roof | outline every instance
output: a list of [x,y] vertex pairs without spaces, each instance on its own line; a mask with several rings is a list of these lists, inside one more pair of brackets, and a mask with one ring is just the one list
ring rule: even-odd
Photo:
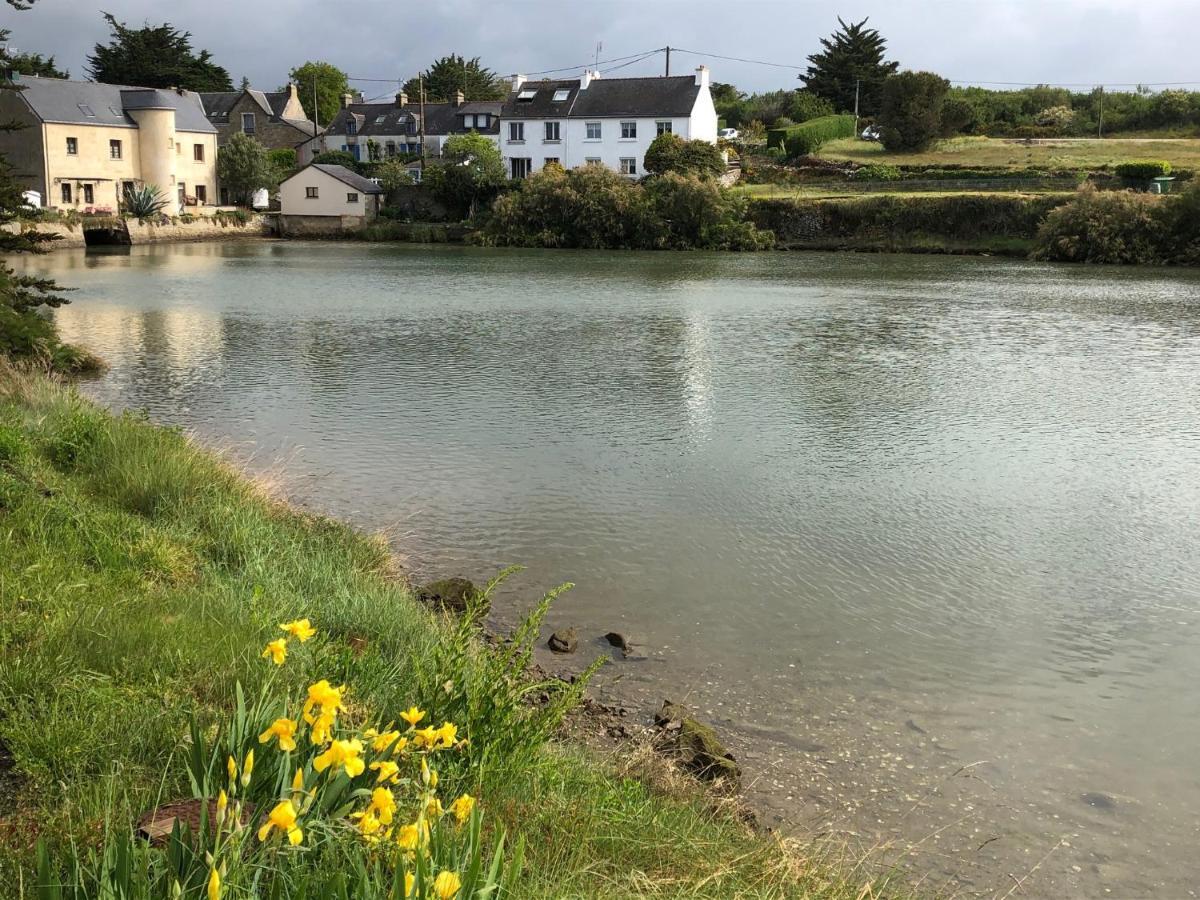
[[20,75],[14,75],[14,82],[22,87],[21,96],[40,119],[47,122],[126,127],[136,127],[136,123],[129,114],[129,110],[173,108],[176,112],[176,131],[214,133],[215,129],[206,117],[199,94],[189,91],[135,87]]
[[292,178],[298,177],[308,169],[316,169],[344,183],[362,193],[369,194],[379,194],[384,193],[383,188],[374,182],[342,166],[333,164],[319,164],[313,163],[296,173]]
[[215,124],[222,125],[227,124],[234,108],[244,95],[249,95],[263,112],[276,122],[283,122],[304,131],[312,132],[313,122],[307,118],[301,119],[283,117],[290,97],[289,91],[267,92],[250,88],[243,90],[228,92],[205,92],[200,95],[207,117]]
[[[421,105],[411,103],[403,107],[391,103],[353,103],[339,111],[326,130],[328,135],[347,135],[346,124],[352,116],[356,121],[356,135],[366,137],[376,136],[419,135],[421,128]],[[499,133],[499,115],[503,104],[499,101],[472,101],[458,107],[450,103],[424,103],[426,135],[437,135],[459,133],[471,130],[462,126],[460,115],[489,114],[492,118],[486,133]]]
[[[635,117],[686,117],[691,114],[701,89],[693,75],[667,77],[594,79],[583,89],[579,79],[527,82],[520,87],[522,92],[535,91],[531,100],[518,100],[519,92],[512,92],[504,103],[502,117],[516,119]],[[570,92],[564,101],[553,101],[554,93],[561,90]]]

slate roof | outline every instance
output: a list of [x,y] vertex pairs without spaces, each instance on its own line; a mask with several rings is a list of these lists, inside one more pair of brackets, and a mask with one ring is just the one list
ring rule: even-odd
[[[420,134],[420,104],[415,104],[399,107],[392,103],[354,103],[340,111],[325,131],[330,135],[347,135],[346,123],[352,115],[357,122],[356,135],[363,137],[409,135],[416,137]],[[428,136],[459,133],[469,130],[462,127],[460,116],[465,114],[476,115],[482,113],[490,114],[492,119],[486,133],[499,134],[500,101],[473,101],[456,108],[452,103],[425,103],[425,129]],[[404,127],[411,122],[411,132]]]
[[314,164],[305,168],[315,168],[335,178],[365,194],[384,194],[383,188],[374,182],[340,165],[328,164]]
[[229,124],[229,118],[233,109],[244,93],[249,94],[261,109],[275,122],[284,122],[310,134],[313,130],[313,123],[307,119],[286,118],[282,115],[288,103],[289,95],[288,91],[268,92],[255,89],[248,89],[244,91],[222,92],[205,92],[200,95],[207,115],[211,122],[217,125]]
[[194,92],[115,85],[19,75],[14,75],[14,82],[23,88],[19,95],[43,122],[124,127],[136,127],[136,123],[128,114],[128,110],[155,108],[170,108],[176,110],[176,131],[213,133],[217,130],[207,119],[199,94]]
[[[680,118],[690,116],[701,89],[693,75],[665,77],[593,79],[586,89],[581,89],[579,79],[527,82],[522,86],[521,91],[537,91],[531,101],[518,100],[519,92],[512,92],[504,103],[502,115],[505,119],[602,118],[622,117],[637,118],[667,117]],[[570,90],[565,101],[553,102],[555,90]]]

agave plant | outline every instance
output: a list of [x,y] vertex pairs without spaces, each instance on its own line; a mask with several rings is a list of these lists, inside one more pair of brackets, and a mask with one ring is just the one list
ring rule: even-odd
[[144,223],[146,219],[159,215],[166,207],[168,202],[162,191],[151,185],[145,185],[129,189],[125,193],[123,204],[123,211],[128,215],[137,218],[139,222]]

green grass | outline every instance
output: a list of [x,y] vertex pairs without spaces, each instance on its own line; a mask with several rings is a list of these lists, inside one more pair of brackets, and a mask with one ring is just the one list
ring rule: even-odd
[[830,142],[822,146],[819,155],[832,160],[848,160],[863,164],[919,165],[938,166],[950,165],[984,167],[1037,168],[1060,170],[1088,170],[1112,166],[1125,161],[1150,158],[1168,160],[1177,168],[1200,169],[1200,138],[1172,139],[1116,138],[1100,140],[1041,140],[1029,143],[1008,139],[977,137],[960,137],[941,141],[929,150],[918,153],[888,153],[880,144],[849,138]]
[[[295,688],[318,676],[352,685],[354,705],[377,710],[385,720],[415,701],[439,720],[450,713],[470,738],[469,761],[443,771],[448,792],[467,788],[478,795],[488,823],[526,841],[526,869],[512,897],[870,897],[893,893],[873,863],[857,862],[835,849],[791,846],[753,834],[660,766],[615,766],[578,746],[541,739],[534,714],[502,718],[514,691],[488,652],[474,646],[446,685],[444,664],[458,654],[461,632],[419,607],[393,572],[386,543],[331,521],[295,512],[180,433],[130,415],[113,416],[43,377],[0,370],[0,739],[15,765],[0,776],[0,896],[30,896],[35,844],[40,837],[59,855],[71,844],[86,849],[160,802],[189,796],[182,757],[190,716],[206,724],[227,716],[239,681],[253,693],[271,668],[258,655],[281,621],[308,616],[323,634],[309,660],[277,670]],[[461,695],[469,701],[451,709],[448,697]]]
[[994,197],[1021,197],[1033,195],[1072,195],[1074,191],[1052,190],[917,190],[905,189],[903,182],[896,182],[894,187],[887,190],[856,190],[845,185],[805,185],[753,184],[737,185],[732,189],[734,193],[753,199],[853,199],[884,196],[945,197],[983,196]]

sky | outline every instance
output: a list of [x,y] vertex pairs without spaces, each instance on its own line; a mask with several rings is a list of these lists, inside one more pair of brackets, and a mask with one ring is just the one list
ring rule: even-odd
[[[818,40],[836,28],[838,15],[851,22],[867,18],[888,40],[890,56],[904,68],[932,70],[954,81],[1110,85],[1181,82],[1200,90],[1194,43],[1200,21],[1200,4],[1193,0],[925,0],[846,0],[842,3],[753,0],[458,0],[411,4],[390,0],[103,0],[39,0],[32,11],[18,12],[3,4],[0,25],[12,30],[11,44],[19,50],[50,54],[76,78],[84,78],[85,60],[95,42],[108,39],[101,8],[130,24],[169,22],[193,35],[194,47],[209,49],[237,83],[246,75],[254,86],[273,90],[286,82],[289,69],[310,59],[328,60],[356,78],[404,80],[448,52],[477,57],[500,74],[567,68],[560,77],[575,75],[594,59],[597,43],[602,43],[601,60],[625,58],[668,45],[685,49],[671,54],[673,75],[708,64],[716,81],[731,82],[747,92],[797,86],[806,57],[818,49]],[[662,74],[665,60],[661,53],[619,69],[620,61],[599,66],[611,76]],[[352,85],[369,96],[394,93],[392,84],[363,80]],[[780,64],[771,66],[721,59],[720,55]]]

